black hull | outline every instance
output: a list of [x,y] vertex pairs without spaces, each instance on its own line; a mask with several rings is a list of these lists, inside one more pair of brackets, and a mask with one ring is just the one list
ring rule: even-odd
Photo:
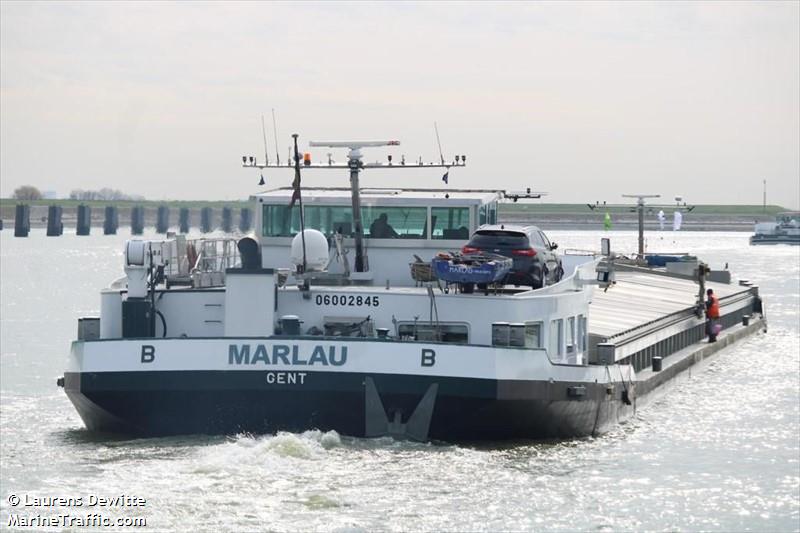
[[568,438],[601,433],[632,413],[634,408],[623,403],[620,383],[610,394],[604,385],[581,383],[515,381],[374,374],[309,372],[294,384],[267,384],[267,372],[241,371],[69,373],[65,374],[65,390],[89,430],[141,436],[161,436],[183,434],[269,434],[279,431],[334,430],[343,435],[362,437],[389,435],[425,440],[457,441]]

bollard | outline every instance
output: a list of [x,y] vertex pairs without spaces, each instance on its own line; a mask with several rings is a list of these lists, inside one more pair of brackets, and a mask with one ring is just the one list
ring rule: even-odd
[[27,205],[20,204],[16,206],[15,216],[14,237],[27,237],[30,230],[30,207]]
[[86,236],[90,234],[91,224],[91,208],[86,205],[79,205],[77,209],[77,223],[76,234],[79,236]]
[[222,231],[226,233],[230,233],[232,229],[232,209],[226,206],[222,208],[221,217],[221,227]]
[[205,207],[201,209],[201,232],[208,233],[212,231],[212,209],[209,207]]
[[652,368],[653,372],[660,372],[662,369],[662,357],[660,356],[653,356],[652,359]]
[[743,326],[747,326],[749,325],[751,316],[747,314],[743,314],[745,315],[742,315],[742,324]]
[[156,232],[163,234],[167,233],[169,226],[169,207],[165,206],[159,206],[157,209]]
[[144,211],[143,207],[139,206],[135,206],[131,208],[131,235],[140,235],[143,233],[144,225]]
[[63,233],[63,229],[62,216],[63,210],[61,206],[52,205],[48,207],[48,214],[46,236],[61,236]]
[[179,213],[179,229],[181,233],[189,233],[190,229],[190,213],[188,208],[180,208]]
[[242,233],[246,233],[249,232],[252,226],[252,212],[250,208],[242,208],[240,214],[240,219],[239,228]]
[[104,211],[104,222],[103,226],[104,230],[104,235],[114,235],[117,233],[118,225],[118,208],[115,206],[106,206]]

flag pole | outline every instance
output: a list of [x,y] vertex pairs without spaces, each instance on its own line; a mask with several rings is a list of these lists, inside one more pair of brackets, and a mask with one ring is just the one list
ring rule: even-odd
[[303,273],[305,273],[307,268],[306,245],[304,231],[304,215],[303,210],[301,189],[300,158],[298,147],[298,134],[292,134],[294,145],[295,179],[293,184],[294,190],[292,200],[293,205],[296,198],[298,200],[300,212],[300,225],[303,256]]

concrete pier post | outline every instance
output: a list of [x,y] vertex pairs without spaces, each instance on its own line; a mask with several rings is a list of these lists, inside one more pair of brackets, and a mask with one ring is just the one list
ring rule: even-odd
[[188,208],[180,208],[179,213],[179,229],[181,233],[189,233],[190,229],[190,212]]
[[27,237],[30,230],[30,206],[22,204],[16,205],[15,214],[15,218],[14,237]]
[[221,229],[226,233],[230,233],[232,230],[232,209],[228,206],[222,208],[221,217]]
[[201,232],[208,233],[212,231],[212,216],[213,212],[211,207],[205,207],[201,209]]
[[86,236],[90,235],[91,227],[91,207],[86,205],[79,205],[77,209],[77,223],[76,234],[80,236]]
[[169,207],[165,206],[158,206],[157,212],[156,229],[157,233],[163,234],[167,233],[169,226]]
[[142,235],[144,227],[144,211],[143,207],[139,206],[135,206],[131,208],[131,235]]
[[249,208],[242,208],[240,213],[240,217],[239,228],[241,232],[245,233],[249,232],[252,227],[252,210]]
[[48,236],[61,236],[63,233],[63,229],[62,216],[63,210],[61,206],[51,205],[48,209],[47,227],[46,234]]
[[119,219],[118,216],[118,208],[115,206],[105,206],[104,226],[103,224],[104,231],[104,235],[113,235],[117,233]]

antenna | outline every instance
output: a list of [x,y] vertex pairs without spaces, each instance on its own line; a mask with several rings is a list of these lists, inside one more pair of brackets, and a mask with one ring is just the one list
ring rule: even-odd
[[269,165],[269,161],[267,149],[267,142],[265,130],[264,116],[262,113],[261,117],[262,127],[262,132],[264,145],[265,153],[265,161],[267,165]]
[[442,164],[444,164],[444,159],[440,141],[440,138],[438,130],[438,126],[436,122],[434,122],[434,126],[436,135],[437,142],[440,155],[440,159]]
[[274,107],[272,109],[273,131],[274,137],[276,157],[276,166],[280,166],[279,150],[278,148],[277,133],[275,113]]
[[[327,163],[315,164],[310,160],[303,168],[312,169],[348,169],[350,173],[351,199],[353,210],[353,224],[356,256],[355,261],[355,272],[351,272],[351,277],[369,271],[368,259],[363,241],[364,237],[361,219],[359,173],[365,169],[373,169],[444,168],[448,170],[452,167],[466,167],[466,155],[460,155],[454,162],[446,163],[442,156],[441,163],[434,163],[424,164],[421,157],[417,164],[407,164],[403,155],[400,165],[392,165],[392,159],[388,157],[388,163],[377,162],[371,163],[365,163],[362,159],[362,149],[367,148],[393,146],[399,146],[400,142],[396,140],[366,141],[351,140],[349,141],[312,141],[308,144],[312,147],[339,148],[349,148],[347,163],[336,163],[329,153]],[[258,164],[253,156],[243,156],[242,163],[244,168],[276,168],[281,164]],[[299,152],[295,146],[295,172],[299,176],[298,162]],[[290,145],[287,166],[292,167],[292,147]],[[305,226],[302,218],[300,226]],[[299,177],[297,181],[299,191]]]
[[539,199],[543,196],[545,196],[549,193],[543,192],[532,191],[530,187],[529,187],[522,191],[503,191],[503,197],[511,200],[515,203],[522,199]]

